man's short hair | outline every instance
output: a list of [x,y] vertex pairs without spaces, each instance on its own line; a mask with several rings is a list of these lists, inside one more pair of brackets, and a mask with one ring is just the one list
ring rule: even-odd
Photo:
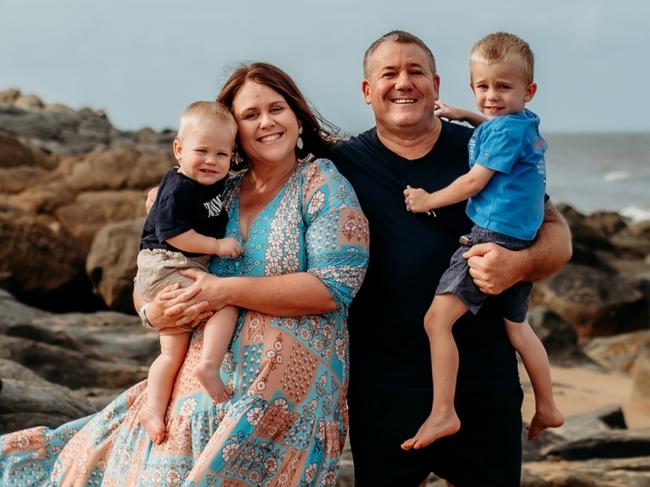
[[230,110],[221,103],[213,101],[198,101],[189,105],[182,114],[180,119],[178,132],[176,138],[180,141],[182,141],[187,131],[201,123],[210,122],[214,122],[223,124],[227,127],[232,130],[234,138],[237,130],[236,122]]
[[489,64],[493,64],[503,62],[511,62],[517,64],[520,68],[525,81],[529,84],[533,82],[534,72],[534,56],[529,44],[517,36],[509,33],[501,32],[490,34],[475,43],[470,52],[470,67],[473,62],[481,62]]
[[369,67],[370,59],[378,47],[386,41],[390,41],[402,44],[415,44],[424,50],[428,58],[428,59],[432,73],[436,73],[435,59],[431,51],[428,47],[419,37],[407,32],[399,30],[394,30],[385,34],[373,42],[366,51],[363,60],[363,69],[365,78],[369,78]]

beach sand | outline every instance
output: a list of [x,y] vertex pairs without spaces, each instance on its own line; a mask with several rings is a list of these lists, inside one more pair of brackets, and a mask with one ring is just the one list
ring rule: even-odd
[[[623,410],[627,424],[629,429],[650,427],[650,400],[642,401],[631,401],[633,380],[630,375],[614,372],[602,372],[594,369],[579,367],[563,367],[553,366],[551,371],[556,399],[559,408],[566,417],[594,410],[606,406],[614,404],[621,406]],[[525,395],[522,411],[524,420],[529,423],[534,411],[534,400],[531,387],[525,370],[520,363],[520,376]]]

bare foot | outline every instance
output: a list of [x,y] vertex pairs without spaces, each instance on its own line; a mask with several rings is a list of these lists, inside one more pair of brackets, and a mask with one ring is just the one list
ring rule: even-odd
[[151,408],[145,405],[141,410],[138,418],[146,433],[154,444],[161,444],[165,439],[166,433],[164,421],[164,416],[159,415]]
[[442,416],[436,416],[432,413],[420,427],[415,436],[402,443],[401,448],[404,450],[417,449],[422,448],[443,437],[452,435],[459,431],[460,427],[460,420],[454,411],[450,411],[450,414]]
[[211,397],[215,403],[219,403],[227,401],[232,396],[232,391],[225,386],[220,377],[219,371],[219,367],[213,364],[199,363],[195,370],[195,376]]
[[554,404],[549,409],[537,409],[528,428],[528,439],[532,440],[538,437],[545,429],[562,426],[564,422],[564,417]]

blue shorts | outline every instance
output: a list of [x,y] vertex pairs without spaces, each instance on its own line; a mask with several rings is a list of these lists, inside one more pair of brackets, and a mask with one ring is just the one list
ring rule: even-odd
[[[443,273],[436,290],[436,295],[451,293],[457,296],[473,314],[477,313],[488,296],[477,288],[469,274],[469,267],[467,261],[462,255],[473,245],[490,242],[495,243],[510,250],[522,250],[532,245],[533,241],[526,241],[476,226],[473,226],[469,235],[461,237],[461,245],[452,256],[448,269]],[[527,282],[519,282],[495,297],[499,301],[501,313],[504,318],[516,323],[523,323],[526,319],[529,298],[533,283]]]

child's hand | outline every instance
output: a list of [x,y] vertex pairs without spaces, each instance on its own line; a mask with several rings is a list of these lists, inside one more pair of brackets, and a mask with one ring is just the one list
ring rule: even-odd
[[404,190],[405,202],[407,211],[410,211],[414,213],[419,213],[428,212],[432,209],[428,200],[429,200],[430,194],[421,188],[413,188],[407,185],[406,189]]
[[464,121],[465,117],[465,110],[447,105],[438,99],[436,102],[434,114],[439,117],[445,118],[449,120]]
[[243,250],[241,246],[237,241],[232,238],[225,238],[221,239],[217,239],[216,244],[215,254],[221,257],[226,257],[235,258],[242,254]]

